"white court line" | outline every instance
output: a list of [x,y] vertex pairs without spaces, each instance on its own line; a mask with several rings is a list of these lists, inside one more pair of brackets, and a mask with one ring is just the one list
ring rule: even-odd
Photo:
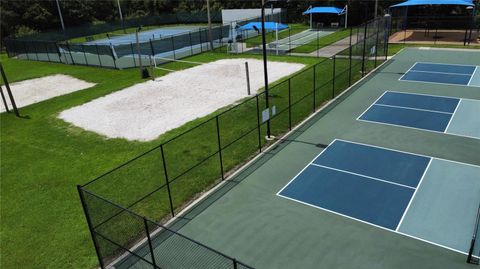
[[458,102],[456,107],[446,127],[444,131],[444,133],[447,133],[447,131],[455,115],[455,114],[460,106],[460,104],[462,101],[462,100],[461,98]]
[[311,163],[310,166],[314,166],[327,169],[336,171],[353,175],[366,178],[377,181],[381,182],[398,186],[415,190],[416,188],[414,187],[398,183],[391,181],[385,180],[378,178],[365,175],[348,171],[327,166],[321,165],[315,163]]
[[404,79],[402,78],[409,73],[411,69],[415,67],[417,64],[417,62],[415,62],[402,76],[398,79],[399,81]]
[[411,197],[409,202],[398,224],[395,230],[396,231],[398,231],[412,203],[417,192],[420,187],[427,172],[431,164],[432,160],[432,158],[431,157],[421,177],[416,189]]
[[449,64],[444,63],[428,62],[415,62],[418,63],[426,64],[441,65],[448,65],[470,67],[476,67],[476,65],[462,64],[453,64],[447,63]]
[[[425,81],[417,80],[399,79],[399,81],[412,82],[422,83],[433,84],[438,84],[452,86],[456,86],[473,87],[478,87],[476,86],[471,86],[464,84],[445,83],[441,82],[437,82]],[[401,77],[403,78],[403,76]]]
[[474,71],[473,74],[472,74],[470,79],[467,85],[470,86],[470,84],[474,77],[477,71],[478,67],[479,66],[476,66]]
[[384,92],[369,106],[368,107],[363,113],[360,113],[362,114],[355,119],[358,120],[367,112],[367,111],[381,99],[387,92],[386,90],[385,92]]
[[416,70],[412,70],[408,72],[412,72],[423,73],[442,74],[452,75],[465,76],[472,76],[472,74],[464,73],[452,73],[448,72],[432,71]]
[[390,105],[384,104],[379,104],[377,103],[374,105],[379,106],[390,107],[402,109],[415,110],[424,112],[437,113],[443,114],[452,115],[452,112],[447,112],[431,110],[425,109],[415,108],[403,106]]
[[450,99],[454,99],[456,100],[463,99],[475,101],[479,101],[480,103],[480,100],[474,99],[465,98],[461,97],[454,97],[448,96],[436,95],[428,94],[418,93],[404,92],[392,90],[387,90],[387,92],[398,93],[412,95],[420,95],[425,96],[436,97]]
[[452,133],[446,133],[444,132],[427,129],[425,129],[414,127],[402,125],[395,124],[382,122],[369,120],[361,119],[356,119],[359,121],[373,123],[381,125],[385,125],[398,127],[416,130],[430,132],[447,135],[457,136],[458,137],[469,138],[479,140],[480,138],[480,137],[471,136],[467,135]]

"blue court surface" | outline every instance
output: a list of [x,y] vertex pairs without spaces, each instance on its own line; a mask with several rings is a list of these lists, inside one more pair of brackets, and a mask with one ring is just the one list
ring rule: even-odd
[[480,100],[476,100],[418,94],[387,91],[382,95],[357,119],[359,120],[411,128],[438,132],[480,139],[480,117],[472,117],[472,115],[480,115]]
[[410,81],[432,83],[444,84],[459,85],[480,87],[480,69],[478,66],[449,64],[433,63],[419,63],[417,62],[399,79],[403,81]]
[[[475,219],[474,212],[480,197],[480,167],[367,145],[341,140],[335,140],[276,194],[278,196],[384,229],[463,253],[468,250],[471,232]],[[451,196],[431,205],[430,200],[435,200],[438,193],[444,198],[445,192]],[[466,209],[473,209],[467,214],[459,215],[459,211],[464,213]],[[421,193],[416,195],[425,178]],[[456,171],[452,174],[444,171],[445,166],[450,171]],[[455,181],[461,175],[461,180]]]
[[[166,27],[145,31],[139,32],[139,42],[147,42],[151,40],[156,40],[174,35],[185,33],[195,30],[199,28],[199,26],[181,26],[179,27]],[[117,45],[135,43],[137,38],[133,32],[132,34],[118,35],[111,36],[110,38],[101,39],[88,42],[85,42],[84,45]]]

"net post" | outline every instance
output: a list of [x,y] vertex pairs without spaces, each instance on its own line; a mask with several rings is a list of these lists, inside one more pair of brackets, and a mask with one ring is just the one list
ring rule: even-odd
[[169,198],[169,201],[172,218],[175,216],[173,205],[172,197],[170,188],[170,184],[168,176],[166,161],[165,157],[163,144],[161,144],[160,147],[161,154],[162,158],[162,162],[164,170],[166,184]]
[[332,100],[335,96],[335,85],[336,69],[335,71],[336,67],[336,55],[334,55],[333,58],[333,69],[332,86]]
[[288,82],[288,110],[289,128],[290,132],[292,129],[292,115],[291,110],[292,106],[291,101],[291,80],[289,77]]
[[262,152],[261,134],[260,116],[259,101],[259,95],[257,94],[255,95],[256,101],[256,105],[257,117],[257,121],[258,139],[258,144],[259,152]]
[[245,62],[246,77],[247,87],[247,91],[248,95],[251,95],[250,80],[249,71],[249,67],[248,62]]
[[79,194],[82,206],[87,222],[88,228],[90,232],[94,246],[96,252],[97,258],[99,262],[100,268],[104,269],[105,267],[103,261],[101,257],[100,249],[93,229],[93,225],[90,217],[83,193],[81,185],[77,185],[77,190]]
[[[12,105],[14,112],[17,117],[20,117],[19,111],[16,105],[13,94],[12,94],[5,72],[3,68],[3,66],[0,62],[0,72],[5,85],[6,90]],[[2,94],[3,96],[3,93]]]
[[222,153],[221,141],[220,134],[219,120],[219,116],[217,114],[215,118],[216,123],[216,127],[218,144],[218,149],[220,165],[221,177],[222,181],[225,179],[224,176],[223,162]]
[[314,65],[313,68],[313,92],[312,90],[313,94],[313,112],[315,112],[316,108],[316,65]]
[[149,248],[151,255],[152,263],[155,269],[156,268],[157,268],[155,259],[155,255],[153,249],[152,241],[150,235],[150,231],[148,226],[148,222],[146,218],[144,216],[143,218],[144,226],[147,238]]

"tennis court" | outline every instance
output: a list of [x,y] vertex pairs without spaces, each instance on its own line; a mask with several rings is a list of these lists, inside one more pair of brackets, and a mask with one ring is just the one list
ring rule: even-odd
[[273,48],[277,47],[280,51],[289,51],[293,49],[302,45],[307,44],[312,41],[330,34],[334,31],[323,31],[307,30],[302,32],[301,32],[277,41],[279,42],[270,43],[268,47]]
[[405,75],[400,78],[400,80],[407,81],[412,81],[430,83],[436,83],[480,87],[480,68],[475,65],[449,64],[439,63],[431,63],[423,62],[425,63],[416,62]]
[[[471,65],[480,62],[480,52],[418,48],[409,48],[402,51],[314,116],[236,174],[227,182],[184,211],[170,226],[183,234],[232,256],[256,268],[425,268],[473,268],[466,261],[472,236],[477,227],[475,222],[480,201],[480,139],[465,135],[468,130],[479,106],[480,92],[476,88],[459,85],[408,82],[399,79],[417,62],[441,63]],[[407,118],[402,124],[392,121],[396,114],[385,111],[375,112],[376,108],[399,109],[400,118]],[[169,239],[155,245],[156,253],[168,252]],[[416,113],[431,112],[434,116],[423,117],[416,114],[408,118],[410,110]],[[135,264],[135,260],[124,257],[117,265]],[[477,241],[474,251],[478,256],[480,245]],[[419,123],[427,125],[406,128]],[[277,100],[273,99],[271,106],[276,105]],[[462,134],[453,135],[453,129]],[[381,117],[374,118],[377,112]]]
[[[158,40],[167,37],[184,33],[187,33],[194,30],[198,30],[201,26],[195,26],[181,25],[183,26],[164,27],[156,29],[138,32],[139,43],[148,42],[151,40]],[[84,43],[84,45],[117,45],[135,43],[136,41],[136,36],[134,32],[130,34],[126,34],[112,35],[108,38],[91,41]]]

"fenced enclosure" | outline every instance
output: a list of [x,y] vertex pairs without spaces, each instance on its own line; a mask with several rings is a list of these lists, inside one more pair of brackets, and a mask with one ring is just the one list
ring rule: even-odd
[[[268,123],[271,128],[271,135],[279,137],[290,130],[329,101],[336,97],[387,59],[389,24],[389,17],[381,17],[361,25],[359,32],[349,29],[350,41],[354,35],[358,40],[350,43],[348,47],[331,58],[327,58],[270,87],[268,94],[261,92],[217,114],[185,132],[174,137],[83,185],[78,186],[78,190],[101,268],[112,265],[116,268],[142,267],[147,268],[252,268],[235,259],[183,235],[167,224],[203,193],[225,180],[233,171],[270,145],[272,141],[265,139]],[[261,114],[270,114],[269,118],[264,118]],[[270,105],[266,108],[267,98]]]
[[480,45],[480,21],[478,17],[470,16],[457,16],[453,17],[431,16],[394,16],[392,20],[391,36],[390,41],[392,43],[419,43],[434,44],[441,43],[446,44],[451,43],[451,44],[476,45]]
[[[136,67],[149,64],[149,58],[155,56],[164,58],[179,59],[198,54],[230,44],[236,25],[244,24],[253,21],[260,21],[258,17],[222,25],[214,25],[211,30],[212,42],[210,42],[210,30],[206,25],[176,34],[162,36],[157,39],[153,36],[147,40],[142,40],[137,44],[135,40],[135,31],[140,27],[146,30],[162,30],[161,26],[167,26],[171,24],[185,24],[206,23],[206,17],[204,13],[190,15],[168,14],[125,21],[124,26],[120,23],[96,25],[73,28],[64,33],[59,31],[47,33],[42,33],[20,38],[7,38],[4,42],[8,56],[22,59],[78,65],[94,66],[119,69]],[[110,39],[109,32],[114,32],[125,36],[129,35],[132,37],[130,42],[115,42],[114,38]],[[276,14],[266,14],[266,20],[281,22],[285,19],[284,11]],[[220,14],[214,14],[212,22],[221,22]],[[258,35],[254,30],[247,33],[250,37]],[[106,41],[98,42],[94,41],[106,39]]]

